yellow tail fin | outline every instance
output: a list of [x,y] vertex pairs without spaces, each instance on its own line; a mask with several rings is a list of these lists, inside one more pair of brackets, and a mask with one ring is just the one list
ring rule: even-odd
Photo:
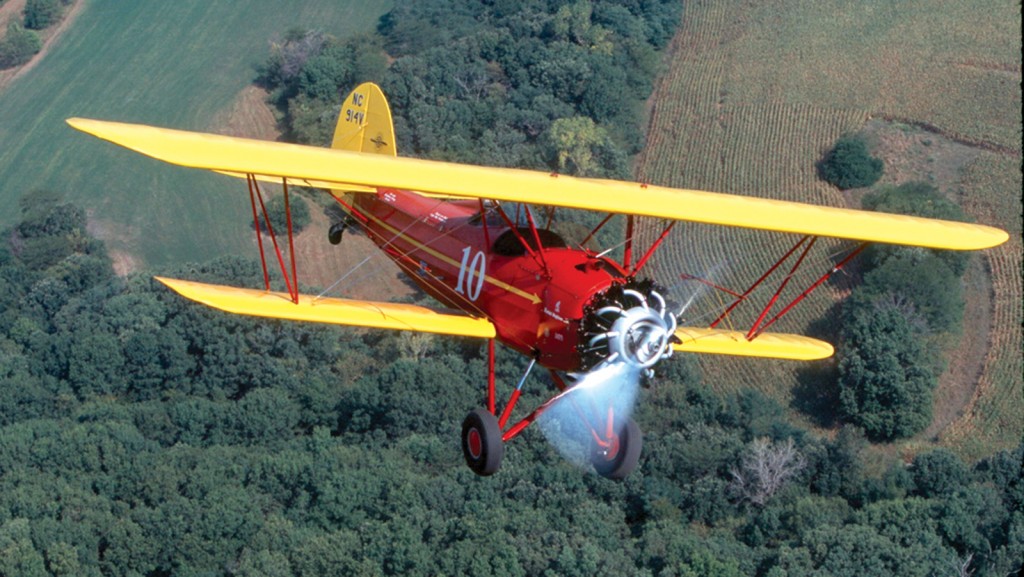
[[356,87],[348,96],[342,106],[332,143],[332,148],[353,151],[375,153],[397,156],[393,124],[388,103],[380,88],[374,83],[367,82]]

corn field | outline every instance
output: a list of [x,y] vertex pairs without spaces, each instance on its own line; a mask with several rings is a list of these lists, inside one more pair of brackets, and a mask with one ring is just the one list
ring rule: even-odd
[[[655,184],[838,206],[849,204],[841,193],[818,179],[814,164],[842,133],[859,131],[870,118],[901,119],[979,148],[982,158],[961,175],[962,205],[975,219],[1014,231],[1011,243],[983,254],[991,275],[993,314],[990,335],[966,335],[962,338],[987,338],[991,344],[973,398],[960,416],[940,434],[940,442],[974,458],[1017,443],[1024,428],[1022,378],[1020,222],[1005,215],[1020,215],[1020,16],[997,5],[982,15],[940,0],[911,5],[870,2],[847,8],[835,2],[734,2],[687,2],[682,28],[670,47],[665,69],[651,101],[647,147],[636,163],[637,179]],[[732,301],[729,295],[682,276],[693,275],[735,291],[743,291],[798,240],[791,235],[680,222],[650,265],[650,270],[677,301],[690,304],[684,316],[687,323],[707,325]],[[800,401],[794,397],[830,383],[830,362],[812,366],[783,362],[704,356],[700,360],[706,382],[723,392],[755,388],[789,406]],[[833,339],[829,312],[852,286],[851,277],[838,275],[771,329]],[[853,246],[849,242],[821,239],[788,293],[804,288]],[[751,307],[722,322],[746,331],[782,277],[778,270],[774,282],[749,298]],[[663,223],[648,220],[640,225],[641,246],[657,238]],[[1005,48],[1006,39],[1016,40],[1017,52]]]

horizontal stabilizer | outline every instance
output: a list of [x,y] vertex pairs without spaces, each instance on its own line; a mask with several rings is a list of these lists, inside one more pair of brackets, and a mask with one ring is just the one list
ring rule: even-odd
[[834,351],[832,345],[824,341],[799,335],[772,333],[764,333],[749,341],[745,338],[745,334],[740,332],[709,328],[684,327],[679,329],[674,333],[683,343],[673,345],[674,351],[796,360],[816,360],[830,357]]
[[727,194],[663,187],[632,182],[579,178],[536,171],[485,167],[314,147],[79,118],[66,121],[74,128],[152,157],[178,165],[230,173],[302,180],[340,191],[351,185],[408,190],[435,195],[469,198],[479,198],[637,215],[827,237],[958,250],[975,250],[999,245],[1009,238],[1005,231],[987,226]]
[[285,293],[208,284],[160,277],[154,278],[186,298],[231,313],[273,318],[375,328],[391,329],[485,338],[495,338],[495,328],[489,320],[458,314],[439,312],[422,306],[300,295],[298,305]]

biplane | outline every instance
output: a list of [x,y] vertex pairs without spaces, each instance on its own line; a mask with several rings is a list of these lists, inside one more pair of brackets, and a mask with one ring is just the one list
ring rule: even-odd
[[[470,411],[462,426],[461,443],[467,465],[480,476],[497,472],[507,444],[559,400],[571,403],[589,432],[589,460],[600,475],[621,480],[637,466],[643,440],[638,426],[623,410],[573,398],[591,374],[635,381],[675,351],[800,360],[824,359],[834,353],[831,344],[805,336],[767,332],[776,321],[871,242],[957,250],[974,250],[996,246],[1009,238],[1003,230],[984,226],[626,182],[572,177],[555,173],[485,167],[398,157],[389,105],[379,87],[369,82],[356,88],[343,103],[331,149],[78,118],[67,120],[74,128],[168,163],[213,171],[246,180],[264,274],[264,288],[236,288],[168,278],[157,279],[184,297],[228,312],[265,317],[471,337],[487,340],[489,367],[485,406]],[[678,220],[783,232],[793,235],[797,242],[749,290],[731,292],[732,302],[718,319],[706,326],[686,326],[659,286],[644,276],[647,264]],[[299,294],[289,203],[289,186],[327,190],[347,215],[328,232],[331,242],[339,242],[345,222],[354,224],[441,306],[433,307]],[[721,321],[776,269],[795,259],[784,287],[819,236],[857,240],[858,247],[820,276],[778,313],[769,317],[781,292],[781,285],[746,332],[722,327]],[[573,247],[529,210],[528,206],[589,210],[609,214],[590,234],[594,234],[614,215],[625,215],[625,235],[617,257],[588,248],[586,241]],[[530,358],[528,367],[498,412],[494,364],[496,341]],[[511,418],[527,377],[536,364],[547,369],[558,392],[514,423]],[[267,214],[261,185],[270,182],[282,188],[288,231],[274,231]],[[660,235],[644,248],[637,245],[635,218],[652,217],[665,223]],[[266,253],[280,266],[286,291],[272,291]],[[261,214],[268,233],[260,234]]]

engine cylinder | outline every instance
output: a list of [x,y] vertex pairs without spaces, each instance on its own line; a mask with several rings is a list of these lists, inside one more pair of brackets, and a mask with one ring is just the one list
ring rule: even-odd
[[587,307],[580,328],[578,350],[585,372],[603,363],[625,362],[641,369],[649,369],[660,360],[672,354],[671,342],[676,328],[676,319],[669,311],[666,302],[652,281],[631,279],[624,283],[618,283],[596,296]]

